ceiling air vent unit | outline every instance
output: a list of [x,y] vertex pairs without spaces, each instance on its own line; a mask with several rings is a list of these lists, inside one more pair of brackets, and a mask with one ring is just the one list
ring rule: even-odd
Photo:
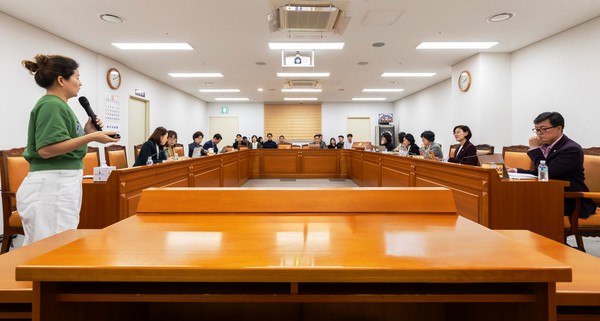
[[280,30],[284,30],[290,32],[332,32],[342,34],[349,21],[350,17],[346,16],[342,10],[332,4],[318,3],[312,2],[304,2],[289,4],[279,7],[267,15],[270,31],[273,32]]
[[319,81],[315,80],[290,80],[285,83],[284,88],[289,89],[316,89],[320,88],[320,85]]

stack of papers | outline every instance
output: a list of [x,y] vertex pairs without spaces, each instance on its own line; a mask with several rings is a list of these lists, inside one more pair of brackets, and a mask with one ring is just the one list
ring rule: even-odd
[[508,174],[510,179],[525,180],[533,180],[537,179],[537,176],[531,174],[525,173],[513,173],[509,172]]

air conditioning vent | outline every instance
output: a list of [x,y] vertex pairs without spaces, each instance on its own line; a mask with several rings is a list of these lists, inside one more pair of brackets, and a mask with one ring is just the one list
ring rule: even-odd
[[343,10],[330,3],[322,1],[308,1],[304,0],[291,3],[278,7],[268,14],[267,17],[270,31],[275,32],[280,30],[284,30],[292,33],[313,32],[330,32],[342,34],[347,26],[350,19]]
[[320,85],[319,81],[315,80],[290,80],[285,83],[284,88],[289,89],[316,89],[320,88]]
[[288,5],[281,8],[280,13],[281,14],[280,18],[281,28],[293,31],[332,31],[339,15],[341,11],[337,8],[332,6],[300,6]]

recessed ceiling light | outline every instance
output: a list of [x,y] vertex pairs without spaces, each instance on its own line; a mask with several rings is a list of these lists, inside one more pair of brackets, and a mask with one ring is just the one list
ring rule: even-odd
[[285,88],[280,91],[282,92],[312,92],[310,93],[322,92],[322,89],[316,88]]
[[235,93],[240,92],[240,89],[199,89],[199,92],[206,93]]
[[382,47],[386,45],[385,44],[384,42],[375,42],[377,43],[373,43],[372,46],[378,48],[378,47]]
[[266,62],[258,61],[259,62],[255,62],[255,64],[261,66],[265,66],[266,64]]
[[423,42],[417,46],[416,49],[488,49],[498,44],[500,42]]
[[194,50],[188,43],[112,43],[112,45],[122,50]]
[[295,77],[329,77],[330,75],[330,73],[326,72],[323,72],[319,73],[277,73],[277,76],[280,77],[292,78]]
[[223,73],[169,73],[168,75],[174,78],[219,78],[223,77]]
[[430,77],[436,75],[436,73],[398,73],[390,72],[386,72],[382,74],[381,77]]
[[502,22],[511,19],[513,16],[514,18],[514,13],[506,12],[508,13],[502,13],[496,14],[491,16],[486,19],[487,22]]
[[315,101],[319,99],[314,97],[306,98],[308,97],[300,98],[284,97],[284,100],[289,101]]
[[106,13],[104,14],[99,14],[98,17],[102,20],[111,23],[124,23],[125,21],[126,20],[116,15],[110,14],[106,14]]
[[355,97],[351,99],[354,101],[382,101],[387,99],[384,97]]
[[264,89],[262,88],[258,88],[257,91],[259,92],[263,92]]
[[326,42],[318,43],[310,43],[293,42],[289,43],[268,43],[270,49],[281,50],[293,50],[316,49],[323,50],[336,49],[343,49],[345,43],[324,43]]
[[390,81],[390,84],[396,85],[400,83],[399,81]]
[[404,89],[398,88],[396,89],[390,88],[386,89],[363,89],[362,92],[400,92],[404,91]]
[[362,62],[358,62],[357,64],[362,66],[367,65],[368,65],[368,62],[364,61],[360,61]]
[[227,98],[223,98],[219,97],[220,98],[215,98],[215,101],[248,101],[251,99],[247,98],[235,98],[231,97]]

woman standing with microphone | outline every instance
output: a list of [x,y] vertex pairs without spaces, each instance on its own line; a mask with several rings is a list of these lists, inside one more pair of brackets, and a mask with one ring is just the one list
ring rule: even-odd
[[79,122],[75,114],[66,102],[70,99],[77,96],[81,86],[79,79],[78,63],[70,58],[57,55],[36,55],[34,61],[24,60],[21,64],[34,75],[35,82],[41,87],[46,89],[46,94],[39,99],[31,112],[29,121],[27,143],[23,156],[30,164],[29,173],[17,191],[17,208],[22,221],[25,234],[23,246],[69,229],[76,229],[79,223],[82,194],[83,159],[87,151],[87,144],[91,142],[107,143],[116,142],[120,139],[108,137],[117,133],[97,131],[94,125],[94,121],[101,127],[101,120],[88,118],[84,128]]

